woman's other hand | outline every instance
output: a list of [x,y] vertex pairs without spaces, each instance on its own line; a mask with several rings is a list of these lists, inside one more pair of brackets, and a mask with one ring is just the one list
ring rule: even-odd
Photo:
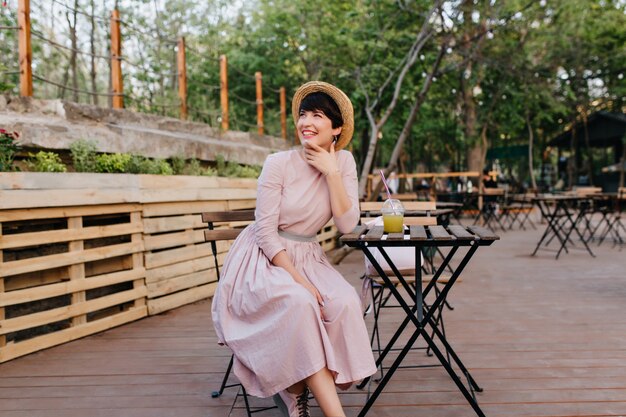
[[303,144],[305,158],[308,163],[326,176],[333,173],[338,173],[339,171],[335,153],[335,146],[334,142],[330,144],[330,151],[328,151],[316,144],[309,141],[304,141]]

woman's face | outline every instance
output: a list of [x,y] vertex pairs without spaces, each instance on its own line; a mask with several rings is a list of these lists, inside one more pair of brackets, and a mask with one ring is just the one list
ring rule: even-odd
[[306,141],[310,141],[327,150],[329,150],[334,137],[335,136],[340,134],[342,128],[340,127],[333,129],[331,120],[320,110],[306,111],[308,110],[301,110],[297,124],[298,135],[301,142]]

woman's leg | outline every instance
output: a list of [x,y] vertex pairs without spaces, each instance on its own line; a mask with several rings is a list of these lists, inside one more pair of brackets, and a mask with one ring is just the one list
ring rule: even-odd
[[333,375],[328,368],[323,368],[323,369],[305,379],[306,384],[312,392],[325,417],[345,417],[335,386]]

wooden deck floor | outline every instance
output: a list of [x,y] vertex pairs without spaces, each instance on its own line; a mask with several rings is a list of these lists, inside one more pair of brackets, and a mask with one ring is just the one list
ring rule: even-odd
[[[515,231],[502,234],[502,240],[479,251],[449,296],[456,310],[446,312],[446,326],[449,338],[484,390],[477,398],[488,417],[543,416],[626,416],[626,252],[605,243],[601,248],[594,247],[596,259],[581,251],[563,255],[556,261],[553,253],[542,252],[536,257],[529,257],[541,231]],[[206,417],[243,416],[242,402],[238,401],[233,409],[235,391],[229,390],[219,399],[211,399],[210,392],[218,386],[229,357],[228,349],[217,347],[210,316],[210,301],[204,301],[0,365],[0,416],[5,417],[88,417]],[[399,371],[369,414],[376,417],[470,417],[475,415],[442,368]],[[354,252],[338,268],[357,286],[362,266],[362,255]],[[354,388],[340,395],[348,416],[355,416],[366,395]],[[383,322],[397,321],[399,312],[386,310]],[[412,358],[421,363],[430,361],[419,351]],[[279,415],[273,410],[256,415],[267,417]],[[321,416],[320,410],[315,408],[312,415]],[[267,399],[253,402],[267,405]]]

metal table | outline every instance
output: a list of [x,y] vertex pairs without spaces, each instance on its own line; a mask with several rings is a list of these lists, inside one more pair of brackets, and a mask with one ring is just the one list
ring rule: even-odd
[[[377,366],[381,366],[385,358],[409,324],[413,324],[414,331],[358,415],[360,417],[365,416],[396,371],[411,348],[421,335],[478,416],[485,417],[474,396],[475,391],[482,391],[438,327],[433,315],[445,300],[451,288],[479,247],[490,245],[500,238],[487,228],[476,226],[463,227],[458,224],[445,228],[441,226],[410,226],[408,232],[387,234],[383,232],[383,227],[374,227],[368,231],[366,226],[357,226],[352,232],[342,236],[341,241],[348,246],[361,249],[390,289],[406,315],[387,345],[376,361]],[[406,281],[386,252],[384,248],[406,246],[415,248],[415,290]],[[423,286],[420,264],[420,252],[427,247],[435,248],[448,247],[450,251],[427,285]],[[437,293],[433,303],[426,307],[424,300],[436,284],[439,277],[449,263],[457,254],[461,254],[461,261],[443,288]],[[378,249],[404,289],[415,302],[409,305],[369,250],[373,247]],[[445,355],[434,341],[439,341],[445,349]],[[467,388],[461,379],[463,375],[470,384]],[[462,247],[469,249],[463,254],[457,250]],[[460,369],[461,376],[455,371],[453,365]]]

